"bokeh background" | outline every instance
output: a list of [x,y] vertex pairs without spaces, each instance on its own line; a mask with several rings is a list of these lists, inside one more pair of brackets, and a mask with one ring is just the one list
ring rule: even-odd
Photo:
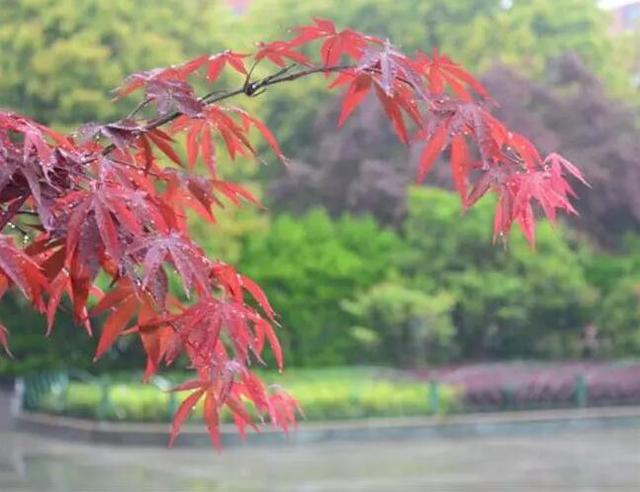
[[[530,252],[521,237],[513,237],[505,248],[491,244],[491,199],[464,216],[450,189],[446,166],[439,166],[423,188],[414,186],[417,149],[396,144],[378,106],[370,100],[340,133],[335,128],[339,101],[325,93],[323,77],[278,87],[246,103],[271,126],[292,162],[287,169],[268,157],[266,164],[223,165],[228,177],[248,183],[268,204],[268,210],[227,210],[217,226],[201,225],[198,238],[212,256],[236,263],[264,287],[281,316],[288,366],[373,364],[412,368],[455,362],[519,359],[604,359],[637,356],[640,351],[640,235],[638,107],[640,100],[640,2],[457,0],[402,1],[264,0],[226,2],[161,0],[153,3],[28,0],[0,2],[0,105],[18,110],[56,127],[70,130],[84,122],[117,119],[128,103],[112,104],[113,91],[127,74],[230,47],[239,52],[251,50],[254,42],[282,37],[288,27],[307,22],[311,16],[329,17],[339,24],[389,38],[407,51],[437,47],[480,77],[497,100],[497,115],[518,131],[530,136],[544,151],[558,150],[583,169],[593,189],[580,189],[579,215],[553,229],[542,223],[536,253]],[[42,341],[42,322],[16,299],[4,299],[0,311],[11,330],[15,360],[0,359],[0,374],[15,374],[70,365],[94,372],[137,365],[139,351],[124,338],[105,361],[89,366],[92,343],[63,320],[51,340]]]
[[[282,375],[266,367],[259,370],[266,381],[285,386],[301,401],[307,421],[405,417],[476,412],[640,405],[640,1],[552,0],[115,0],[0,0],[0,106],[22,112],[58,129],[70,132],[84,122],[118,120],[135,102],[113,101],[114,90],[128,74],[227,49],[249,53],[257,42],[283,38],[289,28],[317,17],[388,39],[407,52],[437,48],[474,73],[495,97],[495,114],[546,152],[559,151],[582,169],[592,188],[579,187],[578,216],[563,219],[555,228],[541,220],[535,252],[516,231],[504,244],[492,244],[493,197],[488,197],[464,215],[443,161],[428,177],[424,186],[414,185],[420,146],[399,145],[375,100],[367,100],[339,133],[336,128],[340,100],[326,91],[323,76],[271,87],[266,95],[236,101],[267,122],[291,162],[285,167],[264,151],[264,162],[219,162],[227,179],[241,182],[261,197],[267,208],[226,208],[213,226],[193,219],[196,238],[210,256],[235,264],[264,288],[279,316],[287,370]],[[0,356],[0,393],[20,381],[19,403],[27,410],[102,421],[169,422],[180,400],[162,390],[185,377],[180,364],[145,386],[140,383],[143,350],[133,338],[123,337],[99,362],[91,362],[96,344],[62,312],[51,338],[44,339],[45,321],[9,292],[0,302],[0,318],[10,330],[13,359]],[[464,444],[468,456],[453,444],[410,444],[416,471],[442,453],[443,465],[431,472],[453,469],[463,477],[511,477],[505,470],[490,471],[505,460],[528,455],[510,485],[524,487],[519,472],[540,490],[553,490],[546,480],[589,487],[621,481],[621,490],[636,490],[640,477],[630,460],[640,455],[638,435],[621,433],[586,440],[573,436],[535,441],[477,441]],[[271,462],[256,454],[265,469],[237,475],[243,483],[297,459],[300,473],[319,484],[329,476],[351,477],[352,468],[365,477],[375,469],[384,475],[356,490],[393,490],[413,473],[399,447],[381,446],[365,455],[342,449],[282,451]],[[47,490],[66,490],[118,476],[136,486],[170,484],[157,473],[121,465],[77,464],[91,455],[107,462],[123,454],[80,450],[63,465],[50,458],[32,461],[27,470]],[[185,470],[206,460],[200,455],[149,456],[150,463],[182,462]],[[228,478],[250,456],[229,454],[217,467]],[[0,464],[23,439],[0,434]],[[201,490],[211,482],[175,482],[176,489]],[[551,459],[537,468],[528,450]],[[473,457],[486,451],[493,461],[475,462]],[[230,75],[222,82],[237,85],[240,81]],[[264,490],[257,485],[232,490]],[[380,467],[367,465],[375,455]],[[297,477],[292,466],[282,473]]]

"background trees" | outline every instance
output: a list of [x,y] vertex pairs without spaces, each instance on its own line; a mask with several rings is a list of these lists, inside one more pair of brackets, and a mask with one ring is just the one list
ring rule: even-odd
[[240,263],[248,275],[260,279],[262,285],[268,292],[274,307],[282,315],[282,324],[287,327],[282,339],[292,365],[336,365],[355,361],[353,355],[360,350],[357,341],[349,334],[350,316],[339,307],[341,301],[352,297],[355,293],[369,288],[386,275],[393,266],[394,258],[405,246],[394,232],[382,228],[371,218],[354,218],[345,215],[334,222],[323,209],[315,209],[300,217],[293,217],[287,214],[279,215],[266,231],[246,236]]
[[32,115],[44,123],[73,127],[91,120],[108,121],[120,116],[127,103],[114,106],[111,91],[118,86],[124,77],[132,72],[180,62],[192,55],[223,48],[222,41],[232,39],[235,31],[228,23],[233,24],[235,18],[227,6],[220,2],[164,0],[154,3],[153,8],[140,3],[117,0],[107,4],[77,0],[30,0],[18,2],[3,2],[0,6],[0,16],[3,20],[0,46],[3,56],[0,62],[0,103]]
[[[220,173],[218,156],[223,148],[231,162],[239,158],[262,159],[252,140],[254,129],[280,161],[287,162],[274,134],[261,120],[231,99],[257,97],[271,87],[322,74],[330,89],[343,91],[338,127],[342,126],[368,94],[375,95],[398,140],[407,145],[415,139],[423,143],[417,178],[422,182],[440,154],[449,147],[451,172],[462,205],[468,210],[489,192],[497,195],[492,238],[506,238],[516,224],[532,248],[536,244],[534,204],[553,222],[558,212],[576,213],[571,201],[576,195],[568,180],[573,178],[587,184],[578,167],[556,153],[543,156],[525,136],[510,129],[490,113],[488,92],[468,71],[437,50],[407,55],[389,41],[315,17],[310,24],[295,26],[288,37],[260,43],[248,54],[228,50],[203,54],[169,66],[144,70],[128,75],[117,89],[117,100],[135,95],[136,106],[125,116],[110,122],[90,122],[66,135],[20,112],[0,111],[0,203],[0,279],[1,295],[12,287],[47,319],[46,335],[53,333],[57,311],[68,304],[75,323],[93,335],[96,318],[103,317],[94,360],[108,353],[119,339],[137,338],[146,358],[144,381],[181,360],[195,374],[172,390],[188,392],[173,415],[169,445],[173,442],[196,404],[203,403],[203,416],[213,445],[220,446],[219,425],[223,408],[229,410],[241,434],[266,420],[285,431],[295,422],[298,402],[279,387],[265,386],[255,371],[268,344],[278,369],[283,368],[283,352],[276,332],[277,316],[260,285],[219,257],[209,257],[193,237],[192,215],[213,223],[225,204],[260,203],[248,189]],[[370,284],[388,268],[371,257],[393,251],[392,234],[362,244],[363,236],[377,232],[372,220],[361,230],[345,227],[342,247],[363,250],[349,259],[347,251],[311,251],[302,280],[317,283],[319,274],[334,270],[333,288],[343,298],[354,278]],[[451,325],[442,324],[437,331],[426,325],[441,316],[426,313],[437,306],[406,291],[412,302],[395,311],[399,335],[387,334],[397,360],[407,346],[421,347],[410,359],[413,364],[451,338]],[[336,320],[328,316],[318,335],[306,331],[294,341],[311,339],[316,352]],[[302,241],[320,244],[332,236],[330,222],[320,214],[319,235],[301,235]],[[8,328],[0,323],[0,344],[9,356]],[[244,80],[231,86],[219,77],[224,71]],[[294,230],[285,225],[282,233],[290,244]],[[311,289],[303,289],[301,302],[309,303]],[[361,299],[362,314],[372,311]],[[318,362],[331,363],[322,352]],[[297,327],[314,320],[301,318]],[[301,250],[288,253],[302,259]]]
[[[638,168],[637,112],[632,100],[615,98],[607,94],[607,88],[574,52],[547,61],[548,67],[543,77],[536,81],[531,81],[507,66],[497,65],[483,75],[482,81],[496,96],[497,114],[523,133],[534,135],[543,149],[558,148],[576,162],[583,162],[593,188],[599,191],[580,198],[581,217],[567,219],[601,246],[614,249],[624,235],[640,231],[640,217],[636,189]],[[298,212],[319,202],[335,215],[344,212],[373,214],[380,222],[398,227],[406,215],[407,187],[414,182],[413,170],[417,168],[421,148],[417,145],[408,150],[395,142],[392,133],[381,123],[381,110],[370,100],[365,109],[346,126],[344,133],[333,135],[327,131],[336,117],[337,107],[316,116],[313,125],[314,134],[318,135],[320,153],[306,153],[269,186],[269,195],[277,207]],[[451,187],[449,171],[444,165],[436,168],[428,180],[429,184]],[[408,167],[403,165],[407,155],[413,164]],[[375,149],[375,159],[369,156],[369,149]]]
[[[538,254],[532,260],[518,239],[504,251],[489,244],[489,208],[461,217],[453,199],[433,191],[434,207],[422,206],[417,190],[408,201],[408,185],[413,183],[422,145],[406,148],[397,142],[374,98],[367,99],[339,133],[334,131],[341,104],[327,99],[322,78],[273,88],[268,97],[250,98],[244,106],[262,115],[280,138],[282,148],[293,161],[290,167],[241,165],[232,169],[222,155],[219,164],[227,176],[247,185],[270,206],[267,211],[226,209],[215,226],[189,218],[194,234],[210,255],[239,264],[265,285],[283,319],[284,342],[291,347],[290,362],[303,365],[371,360],[402,362],[376,344],[353,346],[374,333],[383,338],[415,317],[428,319],[426,306],[453,326],[443,358],[457,360],[468,357],[580,356],[582,329],[597,326],[602,350],[589,355],[632,354],[632,345],[614,334],[636,325],[631,307],[635,245],[622,247],[621,237],[638,231],[636,100],[632,82],[637,36],[610,37],[607,16],[593,1],[391,1],[255,0],[241,13],[220,2],[159,0],[153,7],[129,2],[114,2],[102,6],[76,0],[30,0],[1,6],[0,105],[25,112],[58,128],[69,129],[81,121],[113,119],[132,108],[130,102],[111,103],[111,90],[131,71],[165,65],[230,46],[240,52],[254,51],[254,41],[282,37],[289,26],[309,22],[309,17],[331,15],[337,23],[393,39],[407,52],[437,46],[478,73],[499,104],[496,112],[515,129],[533,137],[546,150],[557,148],[584,167],[595,191],[580,194],[580,218],[551,233],[543,226]],[[14,352],[25,355],[41,327],[16,302],[3,302],[0,313],[33,330],[13,330]],[[138,356],[133,345],[120,342],[91,370],[107,369],[112,363],[127,367]],[[427,184],[452,187],[445,166],[436,166]],[[59,361],[67,349],[66,336],[54,336],[47,348]],[[374,321],[376,302],[387,303],[391,319]],[[45,367],[35,360],[23,366],[3,364],[1,371]],[[547,268],[571,277],[547,285]],[[420,263],[415,247],[430,247],[430,259]],[[437,241],[429,244],[428,229],[440,230]],[[366,247],[345,237],[360,234]],[[346,218],[345,214],[374,217],[361,220]],[[428,279],[437,278],[443,283],[437,290]],[[387,246],[403,254],[384,255]],[[314,259],[320,258],[325,268],[318,269]],[[303,238],[318,237],[312,245]]]
[[[531,254],[523,238],[515,235],[505,248],[491,246],[491,229],[485,225],[492,215],[491,203],[485,203],[470,212],[462,219],[454,195],[440,190],[415,189],[410,193],[408,217],[404,227],[409,256],[400,260],[402,272],[417,289],[429,292],[447,291],[454,297],[453,320],[456,331],[455,339],[462,359],[549,357],[579,357],[581,333],[590,315],[590,308],[595,299],[595,292],[588,284],[571,240],[563,228],[552,229],[547,223],[539,227],[536,254]],[[455,233],[446,232],[451,224],[461,221]],[[416,251],[426,251],[425,257],[418,257]]]

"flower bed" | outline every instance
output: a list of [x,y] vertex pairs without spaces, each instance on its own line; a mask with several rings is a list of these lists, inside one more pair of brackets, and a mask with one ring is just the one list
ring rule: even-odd
[[636,361],[594,361],[590,362],[522,362],[471,364],[443,367],[435,370],[415,371],[414,376],[425,381],[433,380],[460,388],[461,396],[461,403],[467,411],[476,410],[555,408],[582,406],[607,406],[640,404],[640,364]]

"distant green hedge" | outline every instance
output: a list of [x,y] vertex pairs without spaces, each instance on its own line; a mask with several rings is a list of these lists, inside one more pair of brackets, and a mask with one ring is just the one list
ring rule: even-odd
[[[299,371],[283,376],[266,375],[267,381],[276,380],[297,398],[304,412],[304,419],[311,421],[380,417],[414,416],[435,414],[436,409],[431,407],[426,384],[390,376],[378,375],[372,370],[356,370]],[[35,409],[44,412],[84,418],[115,421],[156,422],[169,421],[171,412],[170,395],[151,385],[129,382],[118,382],[107,386],[105,390],[98,381],[94,383],[72,382],[67,387],[52,391],[41,397]],[[450,413],[458,408],[461,394],[454,388],[442,385],[439,390],[439,406],[437,410],[440,414]],[[224,411],[223,421],[231,421],[230,415]],[[174,405],[183,399],[185,395],[177,395]],[[198,417],[202,408],[197,408],[195,413]],[[105,391],[108,395],[107,401],[104,400]]]

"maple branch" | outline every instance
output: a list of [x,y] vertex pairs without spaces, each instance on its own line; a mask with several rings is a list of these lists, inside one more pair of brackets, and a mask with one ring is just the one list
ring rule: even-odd
[[285,74],[295,66],[295,64],[293,64],[286,66],[277,72],[271,75],[266,77],[260,81],[262,85],[258,82],[250,83],[250,76],[257,63],[254,63],[248,75],[244,85],[244,91],[247,96],[254,97],[258,95],[263,92],[258,92],[262,88],[266,86],[264,84],[276,79],[280,76]]
[[25,239],[28,240],[29,236],[28,232],[22,227],[12,222],[9,222],[9,226],[10,225],[16,230],[22,234],[23,238],[27,238]]
[[[294,65],[289,65],[275,73],[254,82],[245,82],[242,87],[233,90],[225,91],[216,90],[202,96],[199,101],[208,105],[228,99],[243,94],[249,97],[255,96],[256,92],[267,87],[285,82],[291,81],[314,74],[321,73],[327,73],[340,72],[356,67],[353,65],[339,65],[324,67],[316,67],[303,70],[285,75]],[[143,132],[149,131],[164,125],[176,119],[184,113],[177,111],[155,119],[150,122],[142,128]],[[115,144],[111,143],[103,149],[102,154],[105,156],[111,153],[116,148]],[[130,115],[134,115],[149,102],[147,98],[138,105]]]
[[299,71],[285,76],[284,74],[288,71],[288,69],[284,69],[277,73],[252,84],[254,86],[254,90],[258,90],[262,88],[284,82],[291,81],[310,75],[318,73],[330,73],[344,71],[355,67],[355,65],[337,65],[329,67],[317,67]]
[[[317,67],[296,72],[285,76],[281,76],[289,70],[291,66],[282,69],[274,74],[265,77],[255,82],[245,84],[240,88],[220,94],[219,90],[207,94],[200,98],[200,101],[208,104],[212,104],[243,94],[252,97],[258,90],[284,82],[291,81],[310,75],[318,73],[329,73],[343,71],[354,67],[354,65],[337,65],[328,67]],[[170,122],[182,115],[182,112],[177,111],[157,119],[146,126],[144,130],[151,130]]]

